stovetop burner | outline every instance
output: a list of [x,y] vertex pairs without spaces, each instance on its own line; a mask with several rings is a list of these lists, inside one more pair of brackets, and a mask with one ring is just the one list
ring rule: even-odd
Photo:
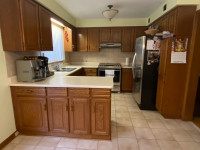
[[121,64],[119,63],[100,63],[98,67],[99,68],[113,68],[116,69],[114,68],[121,69]]

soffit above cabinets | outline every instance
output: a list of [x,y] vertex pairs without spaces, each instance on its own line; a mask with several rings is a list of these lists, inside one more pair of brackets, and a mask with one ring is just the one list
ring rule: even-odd
[[114,5],[113,9],[119,9],[119,14],[115,17],[118,18],[145,18],[147,17],[154,12],[157,8],[163,4],[166,0],[54,0],[73,16],[76,18],[81,19],[101,19],[105,17],[102,15],[102,11],[106,9],[107,9],[107,5]]

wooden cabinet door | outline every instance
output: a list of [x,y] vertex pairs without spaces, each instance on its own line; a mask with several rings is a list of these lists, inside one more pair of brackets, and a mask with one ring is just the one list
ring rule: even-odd
[[111,110],[110,99],[94,98],[96,99],[92,99],[92,115],[91,113],[92,119],[92,134],[95,135],[110,135],[110,125],[111,115]]
[[111,42],[116,43],[121,43],[121,41],[122,33],[120,32],[122,32],[121,29],[122,28],[111,28]]
[[161,19],[161,23],[159,28],[161,33],[163,31],[168,31],[169,26],[168,21],[168,16],[166,16],[166,17]]
[[41,6],[39,7],[39,11],[40,27],[41,43],[41,47],[43,51],[53,51],[52,36],[51,22],[50,17],[51,19],[51,14],[48,10]]
[[169,30],[170,32],[175,34],[176,32],[176,20],[177,14],[177,10],[175,10],[169,13]]
[[159,68],[158,77],[157,90],[156,103],[156,107],[160,113],[161,111],[162,113],[162,106],[163,96],[163,92],[165,81],[164,82],[165,78],[166,60],[167,56],[168,44],[168,40],[166,39],[164,40],[162,40],[160,52],[160,57]]
[[48,112],[49,124],[49,128],[51,132],[65,133],[69,133],[69,118],[68,113],[69,109],[67,97],[48,97]]
[[134,28],[123,28],[122,31],[122,46],[121,51],[124,52],[129,52],[134,51],[135,40],[133,39],[135,39],[134,36],[135,35],[134,32]]
[[76,97],[78,98],[70,98],[70,129],[71,133],[76,134],[89,134],[90,132],[90,102],[89,98],[80,98]]
[[133,88],[134,81],[133,78],[132,72],[132,68],[122,68],[122,91],[131,92],[132,92]]
[[39,5],[32,0],[22,0],[20,1],[21,9],[21,13],[22,27],[24,42],[24,50],[41,50],[40,32],[39,23],[39,15],[38,13]]
[[135,27],[135,38],[137,38],[141,36],[144,36],[145,34],[145,32],[143,31],[145,31],[147,27],[141,26],[143,27]]
[[88,51],[94,52],[98,52],[99,50],[99,29],[97,28],[88,28]]
[[111,39],[110,40],[111,36],[111,32],[110,28],[100,28],[100,43],[109,43]]
[[46,98],[38,97],[17,97],[15,100],[15,106],[14,108],[16,113],[17,127],[19,131],[40,131],[40,132],[44,131],[48,131],[47,118],[47,117]]
[[78,28],[77,31],[77,51],[87,51],[88,49],[87,44],[88,46],[87,39],[87,29],[83,28]]

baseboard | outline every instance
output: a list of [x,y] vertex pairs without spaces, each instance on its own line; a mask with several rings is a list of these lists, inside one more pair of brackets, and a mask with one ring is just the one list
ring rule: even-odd
[[0,150],[2,149],[8,144],[15,138],[15,133],[16,131],[12,134],[6,139],[1,143],[0,144]]

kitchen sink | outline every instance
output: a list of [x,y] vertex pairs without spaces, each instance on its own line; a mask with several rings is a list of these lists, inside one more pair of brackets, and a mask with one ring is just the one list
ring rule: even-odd
[[63,68],[60,70],[56,70],[56,72],[70,72],[76,69],[77,68]]

